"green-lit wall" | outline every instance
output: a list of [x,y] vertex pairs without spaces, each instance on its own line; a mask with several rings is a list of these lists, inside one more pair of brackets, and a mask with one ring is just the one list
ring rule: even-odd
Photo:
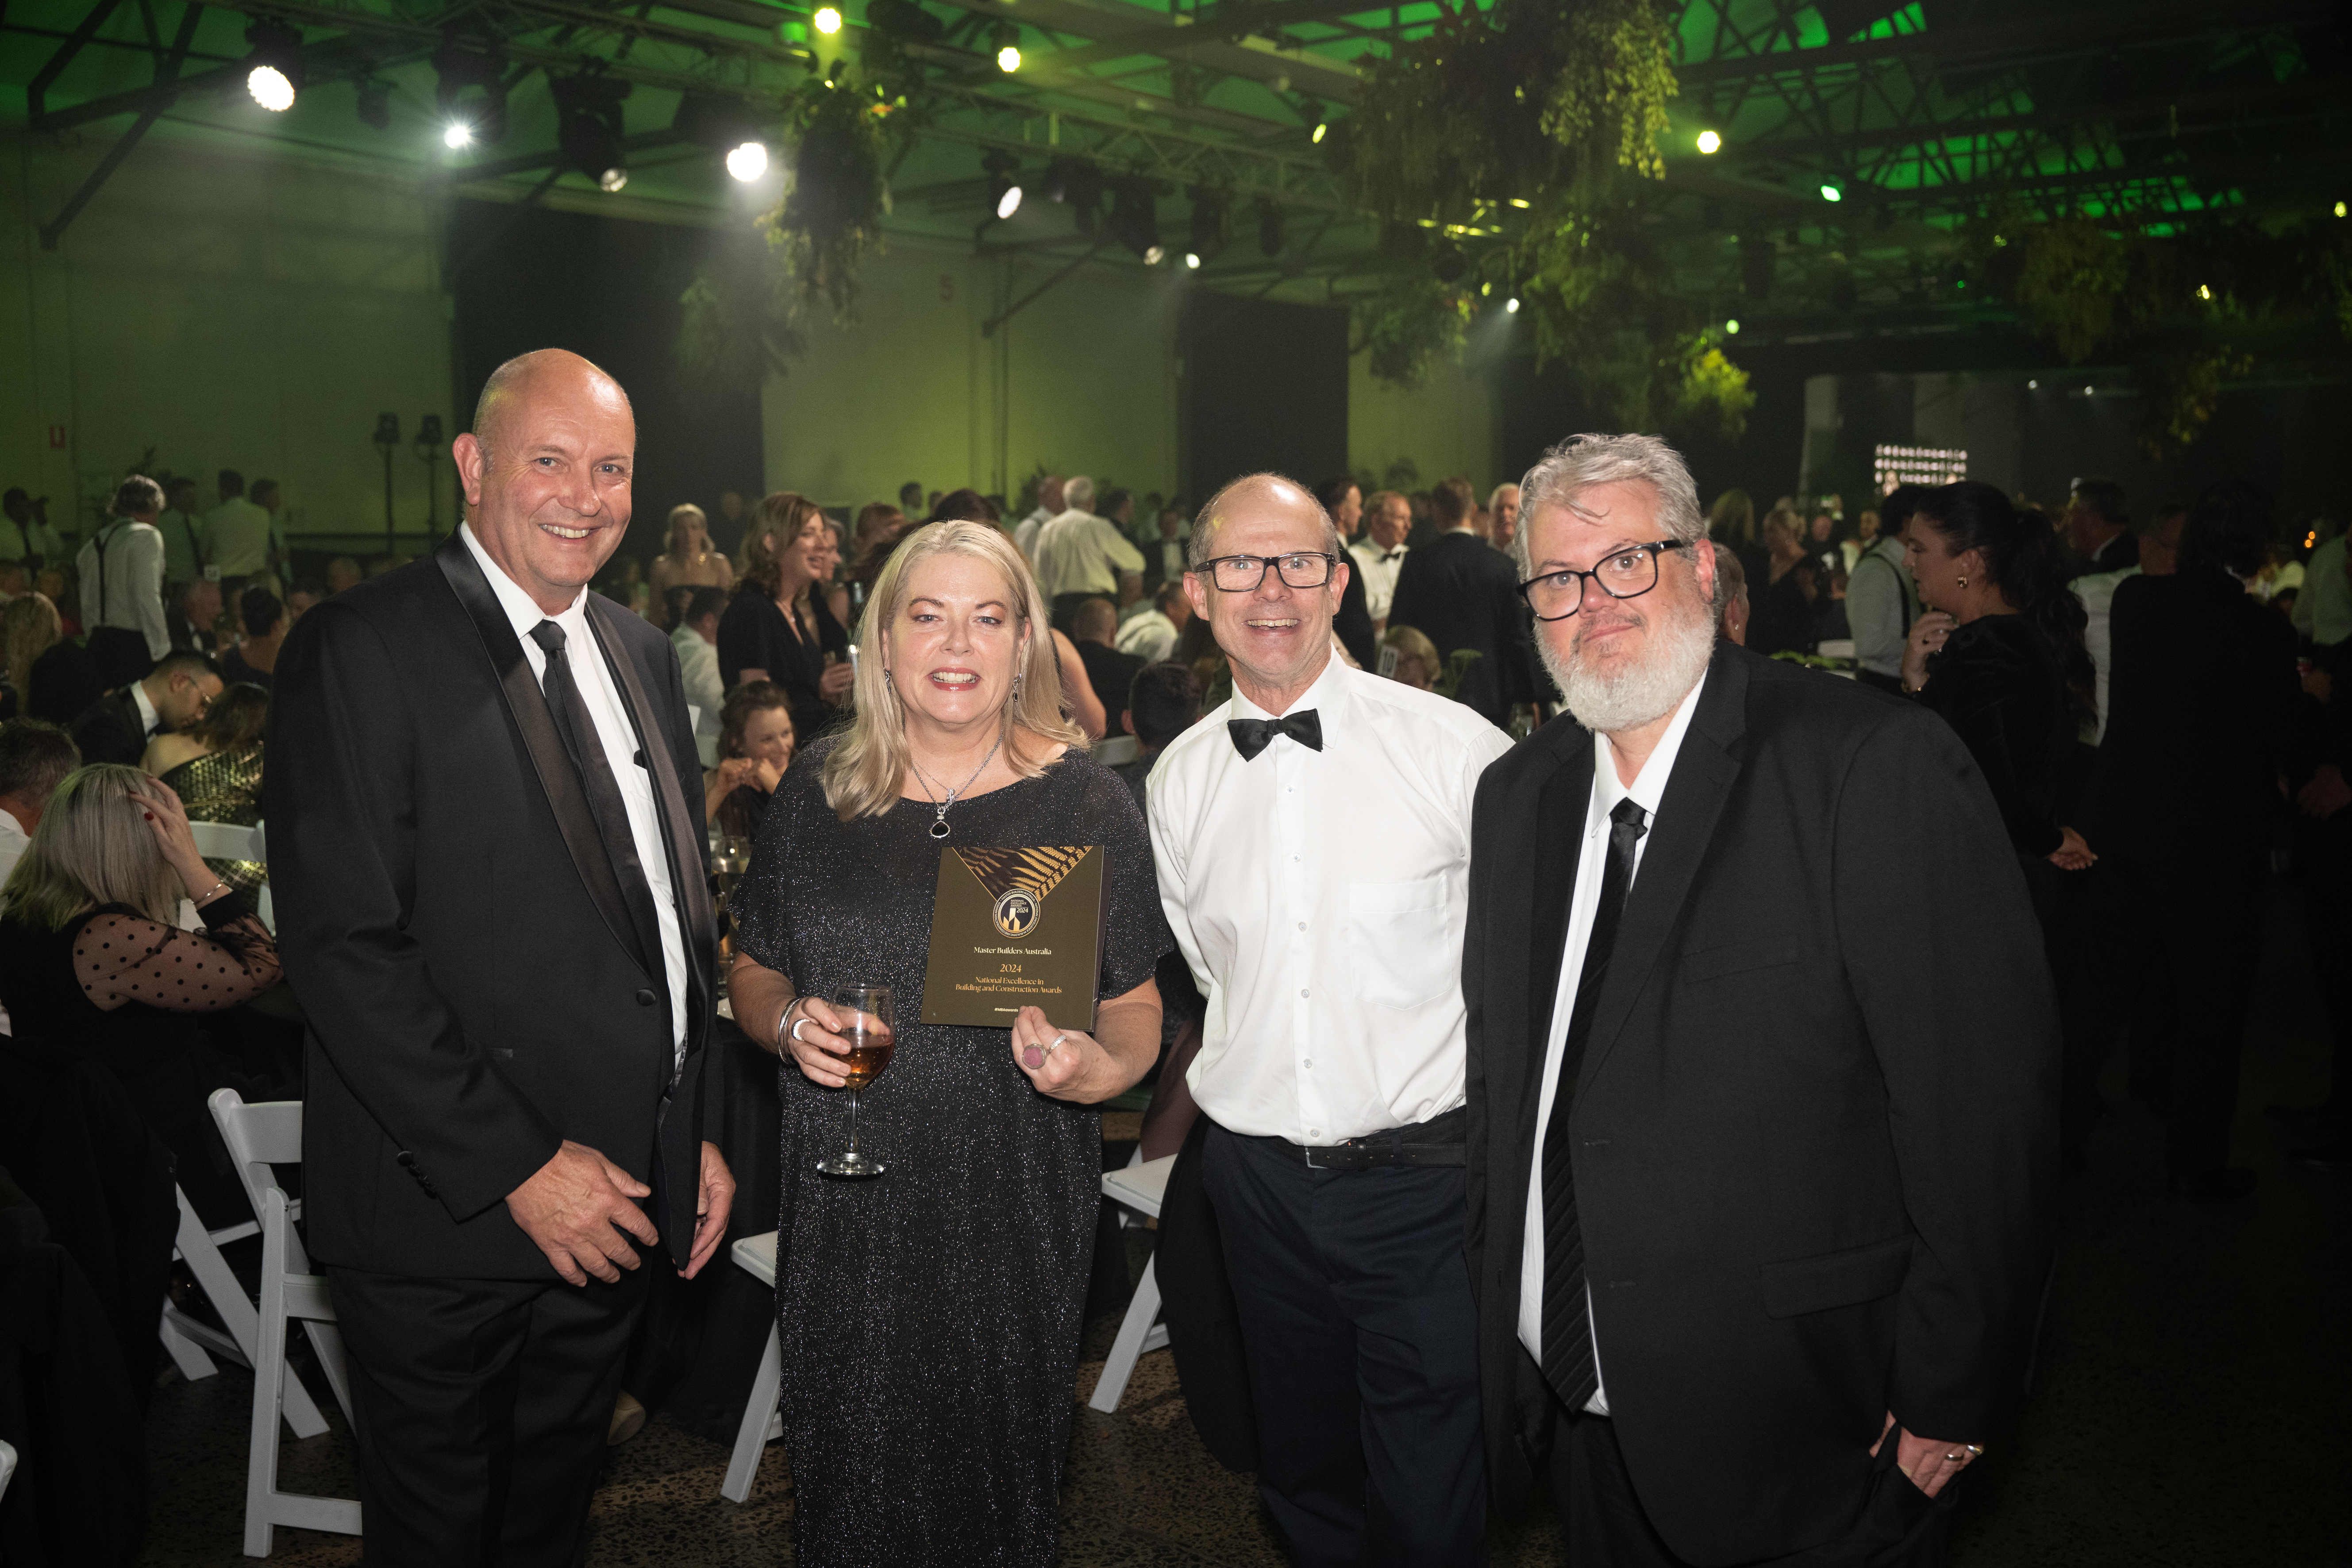
[[821,326],[808,333],[808,353],[767,384],[763,404],[768,482],[840,505],[889,498],[908,479],[942,491],[966,485],[1011,495],[1038,465],[1066,474],[1085,472],[1142,491],[1173,489],[1178,471],[1177,298],[1170,274],[1126,268],[1081,268],[983,338],[982,324],[1058,270],[898,240],[864,272],[857,323],[847,331]]
[[1356,471],[1382,481],[1400,460],[1411,462],[1420,489],[1455,474],[1468,478],[1482,499],[1495,483],[1519,478],[1518,472],[1498,472],[1495,394],[1490,378],[1480,367],[1441,359],[1415,388],[1401,389],[1382,384],[1370,374],[1369,354],[1359,353],[1350,360],[1349,384],[1349,429],[1350,461]]
[[[17,132],[0,133],[0,225],[6,236],[0,298],[0,481],[52,496],[51,521],[66,524],[78,494],[87,506],[152,447],[154,468],[204,476],[207,505],[218,468],[280,479],[296,533],[380,532],[383,524],[383,465],[372,437],[379,413],[397,411],[406,437],[425,411],[449,416],[448,338],[431,211],[408,180],[385,178],[355,159],[314,164],[279,149],[248,154],[172,145],[166,126],[132,153],[49,252],[37,237],[108,148],[101,137],[73,146]],[[406,442],[394,458],[395,509],[404,530],[423,531],[425,469]],[[440,462],[442,526],[450,526],[449,463]]]

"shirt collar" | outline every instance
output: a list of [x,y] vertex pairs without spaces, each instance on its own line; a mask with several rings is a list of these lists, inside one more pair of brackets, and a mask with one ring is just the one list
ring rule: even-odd
[[584,605],[587,590],[583,587],[565,610],[554,616],[548,615],[486,552],[467,523],[461,523],[459,535],[483,571],[518,638],[526,638],[541,620],[553,620],[565,628],[568,639],[584,630]]
[[1233,695],[1233,717],[1251,719],[1271,719],[1312,710],[1319,710],[1328,734],[1332,711],[1339,706],[1346,667],[1333,653],[1318,679],[1281,714],[1273,713],[1259,706],[1245,696],[1236,682]]
[[1707,676],[1704,675],[1682,700],[1662,738],[1630,786],[1621,783],[1606,736],[1596,733],[1593,737],[1596,785],[1592,804],[1593,822],[1605,821],[1619,801],[1630,796],[1654,823],[1680,746],[1691,722]]
[[142,682],[133,681],[130,687],[142,723],[143,731],[147,736],[156,733],[160,727],[160,714],[144,690]]

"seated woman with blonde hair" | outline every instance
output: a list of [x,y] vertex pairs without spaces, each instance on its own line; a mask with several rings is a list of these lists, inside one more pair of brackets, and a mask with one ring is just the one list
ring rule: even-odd
[[[198,1016],[239,1005],[278,984],[281,973],[274,941],[255,915],[250,899],[215,876],[196,853],[185,809],[173,790],[131,766],[98,763],[70,773],[58,787],[0,894],[0,995],[17,1037],[45,1039],[89,1056],[115,1073],[155,1135],[177,1154],[177,1180],[207,1224],[218,1226],[251,1216],[240,1185],[212,1135],[205,1099],[215,1089],[232,1086],[249,1098],[281,1098],[289,1086],[258,1085],[243,1077],[209,1044]],[[193,900],[206,928],[202,934],[178,930],[173,916],[182,897]]]
[[[808,741],[770,802],[754,861],[730,900],[738,932],[730,992],[738,1026],[798,1068],[782,1075],[779,1319],[786,1370],[781,1418],[793,1466],[798,1562],[809,1568],[854,1563],[1051,1565],[1102,1173],[1098,1105],[1136,1083],[1157,1058],[1160,1029],[1155,965],[1174,944],[1162,914],[1146,826],[1125,781],[1087,756],[1084,733],[1066,717],[1045,607],[1024,559],[994,526],[957,520],[919,529],[884,563],[862,619],[853,718],[845,729]],[[1018,1009],[1005,1027],[924,1023],[926,969],[945,853],[1000,865],[1003,851],[1084,847],[1105,851],[1103,935],[1098,970],[1078,994]],[[887,1167],[877,1181],[826,1179],[814,1163],[842,1149],[850,1016],[845,987],[888,987],[896,1003],[890,1069],[863,1087],[856,1141]],[[1074,939],[1096,913],[1046,903],[1039,919]]]
[[[268,693],[256,685],[230,684],[188,730],[161,733],[148,743],[140,766],[173,790],[192,820],[251,827],[261,821],[260,792],[263,770],[263,742],[269,706]],[[266,868],[255,861],[215,860],[207,862],[215,874],[240,890],[253,891],[266,879]]]
[[1430,637],[1409,625],[1389,627],[1381,639],[1383,648],[1395,648],[1397,657],[1389,678],[1422,690],[1433,690],[1444,665]]
[[665,550],[652,562],[648,575],[654,603],[662,603],[669,590],[678,586],[731,588],[735,575],[731,562],[711,545],[706,515],[699,507],[687,502],[672,509],[668,517]]

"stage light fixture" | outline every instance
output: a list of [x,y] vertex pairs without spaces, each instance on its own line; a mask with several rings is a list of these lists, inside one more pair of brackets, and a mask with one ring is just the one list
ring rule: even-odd
[[1312,143],[1319,145],[1325,139],[1328,131],[1328,123],[1318,120],[1312,129],[1310,139]]
[[1156,190],[1152,183],[1136,178],[1123,181],[1115,188],[1108,223],[1110,237],[1150,265],[1156,265],[1164,252],[1157,235]]
[[2209,285],[2200,284],[2197,292],[2198,298],[2201,300],[2210,301],[2212,294]]
[[1505,309],[1507,313],[1517,314],[1520,309],[1521,301],[1515,296],[1507,300]]
[[1824,200],[1832,203],[1837,203],[1843,201],[1843,193],[1841,187],[1826,183],[1820,185],[1820,193]]
[[246,38],[252,51],[247,58],[247,85],[250,95],[260,107],[272,112],[283,112],[291,107],[303,82],[302,39],[299,31],[281,22],[260,19],[247,28]]
[[1019,48],[1015,46],[1008,44],[998,48],[995,55],[995,60],[999,69],[1005,74],[1016,73],[1020,68],[1022,57]]
[[2352,210],[2352,208],[2347,208],[2347,202],[2338,200],[2334,205],[2334,216],[2341,219],[2347,216],[2347,210]]
[[2029,391],[2038,390],[2039,384],[2038,379],[2030,378],[2027,384]]
[[820,33],[830,36],[839,33],[843,25],[843,16],[839,9],[830,5],[818,8],[812,19],[814,26]]
[[471,46],[461,40],[454,28],[445,31],[443,41],[432,58],[436,76],[436,103],[450,131],[464,127],[464,139],[452,142],[445,132],[445,142],[455,149],[478,139],[494,142],[503,139],[507,110],[506,59],[495,45]]
[[357,114],[362,122],[377,130],[388,129],[391,120],[391,84],[378,80],[362,80],[357,87]]
[[1741,324],[1737,318],[1726,320],[1726,331],[1728,335],[1738,335],[1741,329]]
[[1259,247],[1263,256],[1272,258],[1279,256],[1286,247],[1286,216],[1282,205],[1271,199],[1261,197],[1256,204],[1259,229]]
[[1017,156],[1003,149],[994,149],[984,154],[982,163],[987,180],[987,200],[997,220],[1010,219],[1019,209],[1024,196],[1023,186],[1018,178],[1019,162]]
[[470,126],[461,121],[452,123],[444,131],[442,139],[446,147],[451,150],[460,150],[471,144],[474,136]]
[[606,194],[619,193],[628,183],[622,103],[629,95],[633,83],[599,75],[583,73],[550,81],[558,113],[558,146],[566,163],[594,181]]
[[729,174],[737,181],[747,184],[759,180],[767,171],[769,157],[768,148],[759,141],[746,141],[726,153],[725,163]]
[[1701,131],[1696,140],[1697,150],[1703,154],[1713,154],[1720,149],[1723,141],[1720,136],[1715,130],[1709,129]]
[[1202,264],[1202,259],[1198,253],[1192,252],[1187,252],[1184,258],[1184,264],[1188,269],[1197,270]]

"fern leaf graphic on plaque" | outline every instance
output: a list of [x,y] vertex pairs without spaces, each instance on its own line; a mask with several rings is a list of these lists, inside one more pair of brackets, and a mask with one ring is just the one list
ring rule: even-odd
[[988,847],[957,847],[952,850],[991,895],[998,898],[1018,888],[1044,900],[1087,853],[1087,846],[1052,846],[1014,848]]

